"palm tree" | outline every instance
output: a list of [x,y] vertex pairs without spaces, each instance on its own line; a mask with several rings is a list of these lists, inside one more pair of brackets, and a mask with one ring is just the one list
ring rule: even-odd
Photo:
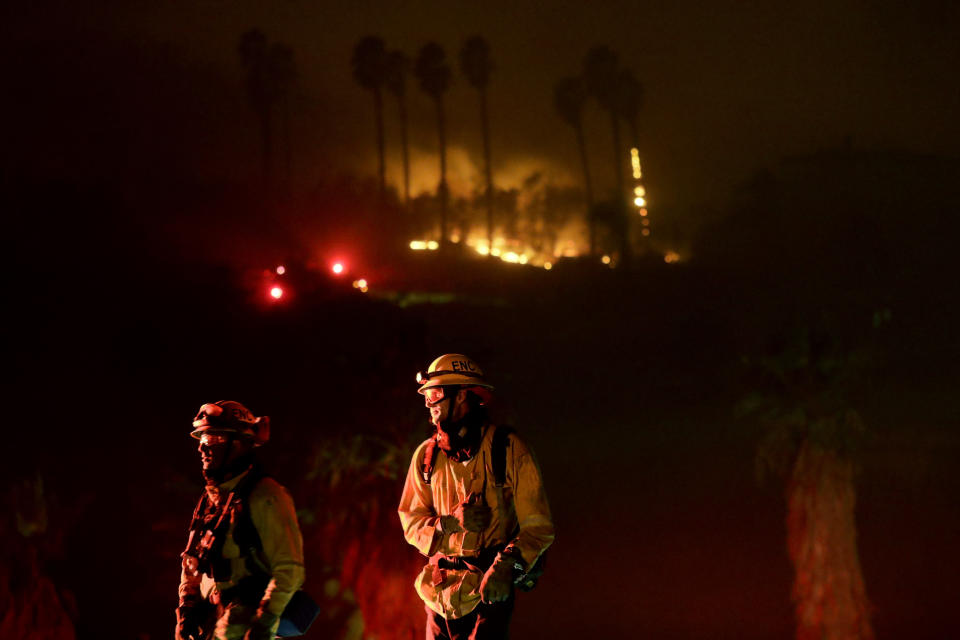
[[615,108],[620,117],[627,121],[631,131],[632,146],[639,149],[640,144],[639,131],[639,111],[643,101],[644,91],[642,85],[630,69],[622,69],[618,78],[615,95]]
[[587,51],[583,63],[583,76],[589,95],[596,99],[601,108],[610,113],[613,142],[613,164],[616,191],[614,205],[621,211],[617,225],[621,241],[621,261],[626,264],[630,255],[628,210],[625,204],[625,195],[623,175],[623,168],[626,164],[621,149],[619,114],[617,110],[617,91],[620,75],[619,56],[606,46],[596,46]]
[[587,99],[587,94],[582,77],[566,77],[557,82],[554,88],[554,107],[562,119],[575,129],[583,173],[587,208],[587,216],[589,232],[589,249],[590,255],[594,255],[596,250],[596,239],[595,218],[593,214],[594,199],[582,121],[583,110]]
[[860,417],[848,402],[850,386],[863,380],[864,351],[844,351],[831,336],[800,330],[781,352],[759,360],[756,367],[764,386],[744,399],[740,409],[759,418],[766,432],[757,452],[758,471],[778,474],[786,481],[788,553],[794,568],[793,600],[796,618],[797,640],[872,640],[874,636],[869,617],[869,606],[856,543],[854,465],[855,451],[863,438],[864,426]]
[[440,180],[438,188],[441,205],[441,233],[440,244],[445,245],[447,237],[447,215],[449,194],[446,178],[446,143],[445,124],[443,104],[443,95],[450,87],[452,75],[450,67],[446,64],[446,56],[442,47],[434,42],[429,42],[420,49],[415,64],[414,72],[418,79],[421,90],[433,99],[436,104],[440,163]]
[[269,182],[272,171],[272,137],[271,114],[273,98],[269,80],[269,70],[267,38],[260,30],[254,29],[242,34],[238,48],[242,66],[246,72],[246,85],[248,98],[260,124],[262,156],[262,170],[264,182]]
[[487,106],[487,89],[489,78],[494,66],[490,57],[489,46],[485,39],[480,36],[473,36],[465,42],[460,52],[460,66],[470,85],[477,89],[479,95],[485,171],[486,185],[485,201],[487,210],[487,227],[488,247],[493,247],[494,226],[493,221],[493,189],[490,146],[489,121]]
[[353,77],[360,86],[372,92],[374,100],[379,166],[378,165],[379,191],[382,198],[385,192],[385,149],[382,98],[382,89],[387,79],[387,56],[384,42],[380,37],[368,36],[361,39],[354,48],[352,59]]
[[398,50],[388,52],[386,70],[386,87],[397,99],[400,120],[403,172],[404,188],[404,205],[409,208],[410,198],[409,156],[408,133],[408,119],[406,101],[406,78],[410,65],[410,60],[404,53]]
[[278,42],[269,47],[266,36],[260,30],[254,29],[242,34],[238,48],[242,66],[246,72],[246,82],[248,98],[260,122],[263,163],[263,175],[265,183],[269,183],[272,172],[273,140],[273,112],[277,102],[282,102],[285,151],[285,164],[288,177],[290,172],[289,95],[296,80],[296,72],[292,49]]
[[292,141],[290,119],[290,94],[296,82],[297,74],[292,50],[289,46],[279,43],[275,43],[269,49],[269,60],[270,74],[275,88],[276,98],[280,104],[281,126],[285,177],[289,181],[292,174]]

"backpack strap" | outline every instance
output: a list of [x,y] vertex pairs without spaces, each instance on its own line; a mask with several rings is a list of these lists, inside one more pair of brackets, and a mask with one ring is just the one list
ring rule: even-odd
[[428,441],[425,447],[424,452],[423,462],[420,467],[421,477],[426,485],[430,485],[432,474],[435,466],[436,460],[438,454],[437,449],[437,443],[435,438],[431,437]]
[[506,485],[506,452],[509,441],[509,436],[515,432],[514,428],[507,426],[498,426],[493,436],[492,445],[492,455],[491,464],[496,487],[501,488]]

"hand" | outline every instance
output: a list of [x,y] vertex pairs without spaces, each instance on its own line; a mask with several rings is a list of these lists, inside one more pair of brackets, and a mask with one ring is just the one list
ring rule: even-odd
[[199,640],[201,636],[200,633],[200,627],[193,614],[192,609],[185,607],[181,607],[176,610],[177,624],[175,630],[175,640]]
[[253,620],[245,636],[245,640],[274,640],[279,619],[277,615],[261,610]]
[[483,498],[480,494],[471,494],[466,501],[459,504],[452,514],[456,519],[461,529],[466,531],[479,533],[485,530],[490,524],[492,516],[492,512],[490,508],[482,502]]
[[513,583],[513,575],[512,562],[508,559],[499,558],[487,571],[483,577],[480,587],[481,601],[486,604],[490,604],[505,601],[510,597]]

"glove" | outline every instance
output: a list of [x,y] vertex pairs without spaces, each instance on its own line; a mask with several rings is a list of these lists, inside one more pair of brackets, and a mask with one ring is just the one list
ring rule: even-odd
[[271,613],[265,610],[261,610],[253,620],[250,627],[245,635],[245,640],[273,640],[276,636],[276,629],[279,623],[279,616]]
[[199,640],[201,636],[199,623],[194,614],[192,607],[180,606],[176,611],[177,624],[175,630],[175,640]]
[[459,504],[452,514],[456,519],[459,526],[462,530],[472,532],[482,532],[489,526],[492,516],[492,511],[487,505],[483,503],[483,497],[479,494],[471,494],[466,501]]
[[501,602],[507,600],[511,595],[513,583],[513,561],[507,557],[500,556],[483,576],[480,587],[481,601],[486,604]]

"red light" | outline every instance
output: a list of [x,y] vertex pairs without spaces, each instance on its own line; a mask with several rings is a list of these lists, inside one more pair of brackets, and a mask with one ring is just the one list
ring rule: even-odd
[[333,273],[338,275],[343,273],[344,271],[344,266],[341,262],[337,262],[332,265],[332,269]]
[[283,295],[283,289],[278,286],[273,286],[270,291],[270,296],[275,299],[280,299]]

